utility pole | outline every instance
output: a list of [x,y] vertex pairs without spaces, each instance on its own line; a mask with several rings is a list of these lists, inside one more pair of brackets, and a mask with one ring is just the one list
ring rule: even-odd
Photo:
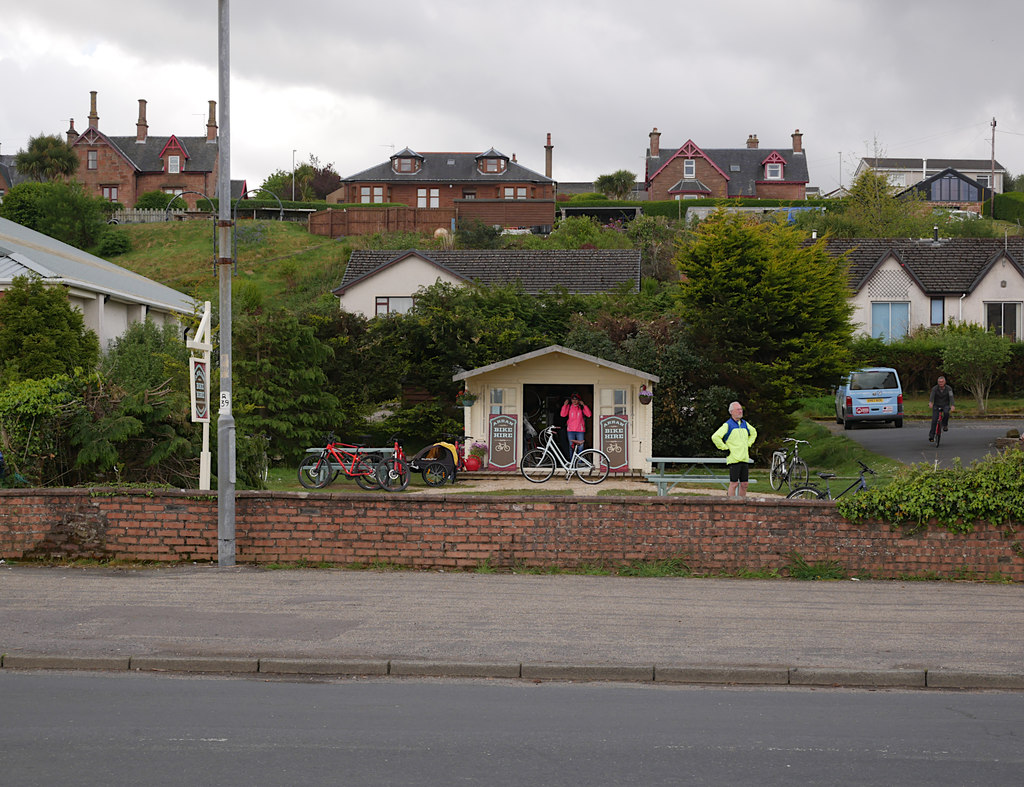
[[292,201],[295,202],[295,157],[296,149],[293,149],[292,154]]
[[232,315],[231,282],[233,263],[231,254],[233,226],[231,204],[230,141],[230,93],[229,0],[218,0],[220,124],[218,186],[218,272],[220,315],[220,394],[218,424],[218,564],[221,568],[234,566],[236,554],[235,501],[236,468],[235,463],[235,423],[232,412]]
[[991,198],[990,211],[990,218],[994,220],[994,201],[995,191],[994,187],[995,179],[995,140],[996,120],[993,116],[991,123],[992,132],[991,135],[991,168],[989,185]]

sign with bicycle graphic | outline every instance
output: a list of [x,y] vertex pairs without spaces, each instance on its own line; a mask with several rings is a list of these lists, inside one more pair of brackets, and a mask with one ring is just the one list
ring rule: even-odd
[[493,470],[517,470],[517,438],[519,433],[518,416],[505,414],[495,414],[490,416],[488,427],[488,444],[489,448],[488,467]]
[[599,429],[600,448],[610,460],[610,472],[620,472],[628,470],[629,462],[628,452],[629,438],[629,425],[627,416],[617,415],[600,416]]

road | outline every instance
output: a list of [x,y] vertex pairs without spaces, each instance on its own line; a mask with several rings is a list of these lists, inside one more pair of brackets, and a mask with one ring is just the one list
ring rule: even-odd
[[0,673],[0,772],[6,785],[336,785],[499,785],[856,784],[1002,785],[1019,783],[1024,768],[1024,695],[1013,693],[666,687],[592,683],[406,680],[272,681],[139,674],[39,673]]
[[1004,437],[1008,429],[1024,427],[1021,419],[1009,420],[966,419],[956,418],[955,413],[938,449],[927,440],[929,421],[905,420],[903,429],[896,429],[888,424],[863,424],[845,432],[842,426],[831,423],[829,428],[836,434],[843,434],[873,452],[896,460],[906,464],[938,462],[940,467],[949,467],[957,457],[966,465],[995,451],[995,438]]

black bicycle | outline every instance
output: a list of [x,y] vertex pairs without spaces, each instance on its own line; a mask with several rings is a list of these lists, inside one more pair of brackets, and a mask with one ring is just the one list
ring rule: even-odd
[[853,490],[855,493],[868,488],[865,477],[866,473],[875,475],[874,471],[861,461],[857,460],[860,466],[859,477],[845,489],[837,495],[833,495],[829,482],[837,477],[835,473],[821,472],[817,474],[825,483],[825,488],[823,489],[816,485],[810,484],[798,487],[787,495],[787,499],[808,499],[831,500],[840,498]]

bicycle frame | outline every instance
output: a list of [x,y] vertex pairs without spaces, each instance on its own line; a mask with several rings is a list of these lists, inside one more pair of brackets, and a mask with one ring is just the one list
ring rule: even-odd
[[597,484],[606,479],[610,471],[610,460],[602,451],[593,448],[575,451],[567,459],[554,437],[554,433],[560,428],[552,426],[541,431],[540,436],[544,439],[543,447],[525,453],[520,463],[520,472],[529,482],[542,483],[550,479],[556,471],[563,471],[568,482],[574,475],[586,484]]
[[541,434],[547,433],[547,439],[542,449],[542,457],[551,456],[556,464],[556,469],[560,471],[565,471],[565,476],[567,481],[575,471],[569,460],[565,457],[557,443],[554,433],[555,428],[549,427],[541,431]]

